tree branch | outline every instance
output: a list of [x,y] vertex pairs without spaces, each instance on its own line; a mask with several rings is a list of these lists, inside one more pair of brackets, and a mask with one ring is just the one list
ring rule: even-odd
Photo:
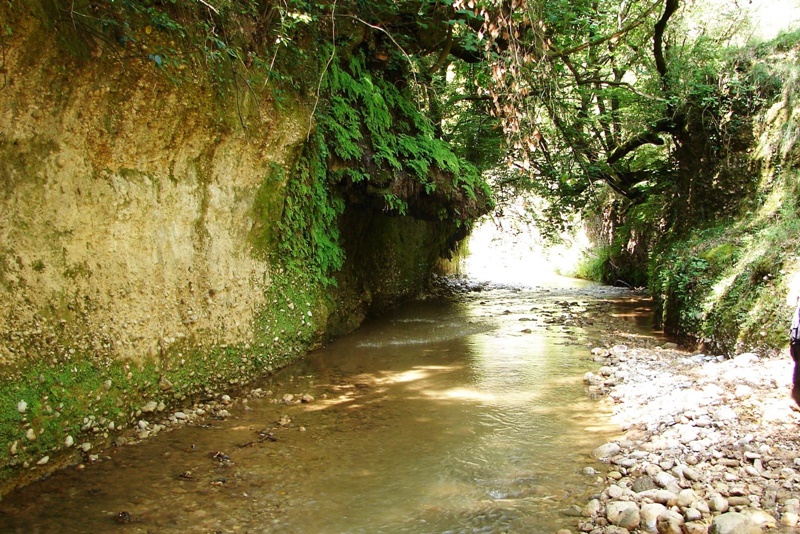
[[646,144],[663,145],[665,141],[659,137],[659,133],[669,132],[672,127],[672,122],[668,119],[660,119],[652,128],[633,137],[613,151],[606,160],[607,165],[612,165],[638,148]]
[[652,95],[639,91],[627,82],[614,81],[592,78],[582,78],[578,80],[578,85],[597,84],[615,87],[622,87],[627,89],[638,96],[652,100],[663,102],[667,102],[667,99],[659,96]]
[[[661,0],[657,0],[637,19],[612,34],[602,36],[574,47],[564,50],[559,50],[554,48],[554,51],[547,54],[547,59],[551,61],[560,58],[562,58],[589,48],[617,38],[631,31],[644,23],[646,19],[655,9],[661,2]],[[673,1],[677,2],[679,0],[668,0],[668,2]]]
[[446,42],[443,47],[435,64],[430,68],[429,73],[432,74],[437,71],[441,69],[445,62],[453,46],[453,35],[452,26],[448,27]]
[[654,47],[653,51],[657,69],[662,81],[662,88],[667,89],[667,64],[663,52],[663,38],[669,18],[676,12],[679,6],[679,0],[666,0],[665,10],[661,17],[654,27],[654,35],[653,37]]

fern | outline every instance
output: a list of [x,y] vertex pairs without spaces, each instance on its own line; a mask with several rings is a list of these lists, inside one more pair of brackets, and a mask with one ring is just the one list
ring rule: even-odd
[[[489,189],[475,167],[457,156],[446,142],[436,137],[434,125],[420,109],[413,94],[407,89],[402,89],[371,73],[365,66],[363,55],[356,52],[349,60],[346,66],[341,65],[339,59],[335,57],[330,67],[325,87],[330,94],[327,108],[319,118],[320,127],[337,157],[356,164],[368,147],[376,164],[391,172],[413,174],[429,194],[436,188],[429,177],[434,166],[454,176],[453,186],[462,188],[471,198],[476,199],[476,187],[479,183],[481,192],[490,197]],[[353,172],[347,175],[355,183],[369,178],[364,174]],[[394,202],[387,203],[394,207]]]
[[283,214],[278,226],[282,239],[278,247],[281,262],[291,271],[310,273],[325,285],[335,284],[331,274],[339,270],[343,266],[345,257],[340,242],[338,218],[344,211],[344,200],[332,195],[328,177],[326,161],[328,152],[324,138],[317,132],[306,145],[296,167],[296,178],[288,181]]

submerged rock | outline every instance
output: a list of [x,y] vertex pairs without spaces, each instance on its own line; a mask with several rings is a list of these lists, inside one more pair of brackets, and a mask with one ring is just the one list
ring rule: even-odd
[[593,452],[594,457],[599,458],[607,458],[613,456],[617,454],[621,451],[621,447],[617,443],[613,442],[609,442],[596,448]]

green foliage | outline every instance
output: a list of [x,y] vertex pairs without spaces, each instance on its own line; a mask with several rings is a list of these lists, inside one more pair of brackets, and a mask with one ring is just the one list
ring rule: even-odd
[[313,80],[303,74],[313,75],[314,60],[305,53],[301,44],[309,38],[311,24],[317,21],[325,5],[297,0],[270,3],[260,6],[256,3],[243,0],[231,0],[223,2],[206,2],[199,0],[75,0],[67,5],[59,0],[34,0],[33,11],[44,22],[55,29],[55,34],[66,49],[79,58],[88,59],[98,47],[110,54],[131,59],[137,58],[156,69],[178,84],[204,77],[222,97],[231,97],[241,115],[248,97],[257,97],[265,90],[272,91],[271,96],[280,102],[287,90],[308,89]]
[[252,216],[254,223],[249,236],[257,256],[267,258],[277,247],[279,240],[278,224],[283,211],[284,197],[284,184],[286,180],[286,168],[272,163],[270,172],[263,180],[255,194],[252,205]]
[[[373,173],[372,180],[379,184],[408,173],[423,185],[427,194],[432,193],[437,188],[430,175],[434,170],[452,175],[453,185],[461,188],[474,200],[476,187],[486,194],[488,189],[475,166],[455,154],[447,142],[435,136],[433,123],[415,103],[411,89],[392,82],[367,69],[363,53],[357,51],[343,67],[337,57],[332,61],[323,87],[330,94],[327,107],[318,114],[319,128],[328,141],[332,154],[354,167],[369,168],[373,160],[378,168]],[[388,208],[406,212],[396,197],[386,196]],[[366,175],[350,170],[343,175],[359,183]]]
[[598,247],[586,252],[581,258],[570,275],[579,278],[599,282],[606,282],[609,278],[609,270],[611,254],[609,247]]
[[283,213],[277,229],[281,237],[277,248],[279,261],[294,273],[311,273],[313,278],[327,285],[335,283],[330,274],[339,270],[344,262],[344,252],[339,241],[338,217],[344,210],[344,201],[334,193],[327,172],[328,147],[320,131],[314,133],[306,144],[294,170],[294,175],[287,182]]
[[792,30],[783,30],[771,41],[758,46],[759,51],[763,53],[771,53],[773,50],[777,52],[786,52],[797,49],[800,44],[800,29],[794,29]]
[[664,303],[664,308],[667,312],[677,314],[673,317],[664,317],[666,323],[670,325],[676,322],[681,325],[681,329],[687,332],[692,331],[698,331],[702,317],[702,297],[709,288],[709,279],[705,276],[709,266],[707,261],[694,255],[676,254],[670,254],[666,260],[656,271],[656,276],[651,282],[651,292],[660,296],[660,300]]
[[665,329],[673,333],[694,338],[704,343],[708,349],[727,353],[752,349],[770,352],[778,351],[787,343],[786,332],[791,311],[783,302],[786,291],[785,270],[798,270],[795,258],[800,257],[798,205],[798,193],[795,187],[796,172],[784,172],[771,186],[773,195],[785,196],[786,200],[774,212],[746,213],[737,221],[721,221],[703,230],[696,230],[686,237],[663,245],[662,253],[653,257],[650,289],[660,306]]

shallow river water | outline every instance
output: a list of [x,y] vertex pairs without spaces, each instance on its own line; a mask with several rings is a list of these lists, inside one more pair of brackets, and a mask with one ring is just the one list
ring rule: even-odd
[[[574,287],[542,289],[499,288],[467,294],[453,301],[425,301],[409,304],[314,353],[265,382],[252,385],[273,393],[269,397],[233,402],[228,420],[210,419],[169,431],[136,445],[104,451],[104,460],[82,470],[66,469],[10,495],[0,502],[0,532],[155,532],[397,533],[552,532],[569,524],[561,511],[597,490],[581,469],[594,463],[589,452],[615,435],[602,404],[588,398],[581,379],[585,371],[597,369],[587,350],[596,334],[590,326],[569,326],[571,320],[600,298],[619,299],[619,291],[576,283]],[[314,396],[313,402],[294,405],[277,402],[286,394]],[[123,525],[114,520],[120,512],[128,513],[131,521]],[[610,310],[628,311],[618,304]]]

